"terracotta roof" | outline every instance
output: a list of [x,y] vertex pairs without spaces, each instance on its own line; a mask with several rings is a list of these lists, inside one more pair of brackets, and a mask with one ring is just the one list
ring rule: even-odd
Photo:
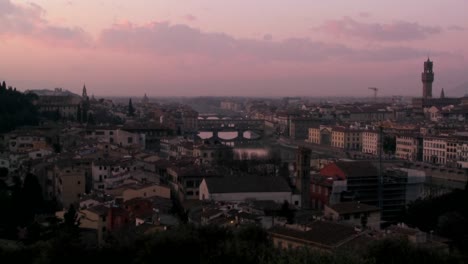
[[339,161],[335,163],[333,163],[345,173],[346,177],[357,177],[376,176],[378,175],[378,171],[377,167],[374,166],[372,162],[366,161]]
[[325,247],[336,247],[357,235],[357,234],[353,227],[336,223],[323,221],[315,221],[308,226],[309,230],[307,231],[280,226],[276,226],[272,227],[269,231],[270,234],[274,234],[302,240],[312,243],[324,246]]
[[229,176],[221,178],[205,178],[206,183],[208,187],[209,193],[242,193],[251,192],[249,193],[258,192],[290,192],[291,190],[288,184],[285,179],[281,177],[248,175],[244,175],[242,176]]

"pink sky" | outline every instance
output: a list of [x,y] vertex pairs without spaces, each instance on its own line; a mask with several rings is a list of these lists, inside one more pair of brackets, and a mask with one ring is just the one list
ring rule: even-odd
[[379,87],[381,95],[421,95],[420,75],[423,62],[429,54],[434,61],[435,79],[433,93],[437,95],[442,87],[449,91],[445,92],[450,97],[450,89],[468,81],[467,70],[468,20],[465,13],[468,8],[468,1],[462,0],[404,0],[385,1],[365,0],[346,1],[274,0],[187,0],[183,1],[163,0],[38,0],[29,2],[17,0],[0,0],[0,79],[23,90],[61,87],[79,93],[84,82],[89,92],[96,95],[141,96],[146,93],[150,96],[168,96],[172,95],[289,96],[371,95],[368,87]]

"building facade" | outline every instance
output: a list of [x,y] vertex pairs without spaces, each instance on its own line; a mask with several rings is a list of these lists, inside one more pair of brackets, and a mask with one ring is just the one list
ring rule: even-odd
[[362,152],[374,155],[378,155],[379,153],[380,139],[380,135],[378,131],[365,131],[363,132],[362,133]]

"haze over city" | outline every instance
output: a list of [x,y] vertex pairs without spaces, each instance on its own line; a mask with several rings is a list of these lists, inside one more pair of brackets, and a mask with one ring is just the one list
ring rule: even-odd
[[467,36],[468,24],[465,11],[468,7],[468,2],[459,0],[443,1],[314,1],[217,1],[213,0],[195,1],[151,1],[147,0],[83,1],[40,0],[28,1],[0,0],[0,73],[20,90],[64,88],[79,94],[84,82],[95,95],[136,96],[199,96],[209,95],[222,96],[322,96],[339,95],[370,96],[369,86],[379,87],[379,95],[416,95],[420,93],[420,77],[422,62],[429,56],[434,62],[434,70],[437,76],[434,82],[434,93],[438,93],[443,87],[450,96],[450,90],[468,81],[463,71],[467,68]]

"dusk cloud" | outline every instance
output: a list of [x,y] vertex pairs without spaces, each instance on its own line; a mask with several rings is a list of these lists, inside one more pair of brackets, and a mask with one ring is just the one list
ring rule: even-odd
[[431,54],[433,56],[442,56],[446,58],[451,57],[456,57],[455,55],[448,52],[432,51],[407,47],[401,46],[397,46],[393,47],[383,47],[371,49],[361,50],[351,54],[349,58],[353,60],[360,61],[391,61],[408,60],[420,58],[424,58],[427,54]]
[[446,28],[449,30],[456,31],[463,31],[467,30],[463,27],[456,25],[452,25]]
[[371,61],[394,61],[424,57],[428,51],[401,46],[393,47],[361,48],[352,48],[342,44],[327,43],[318,41],[314,41],[307,38],[291,38],[280,41],[273,41],[271,35],[267,34],[261,39],[239,39],[223,33],[209,33],[181,24],[172,25],[167,22],[154,22],[144,25],[138,25],[127,22],[120,24],[116,24],[102,32],[99,39],[100,45],[127,52],[152,53],[160,55],[177,56],[192,55],[217,59],[226,59],[236,57],[250,58],[265,62],[270,61],[278,61],[304,63],[313,63],[330,59],[341,59]]
[[372,15],[368,12],[360,12],[359,15],[360,17],[367,18],[371,16]]
[[270,41],[274,38],[273,37],[271,34],[266,34],[263,36],[263,40]]
[[191,22],[197,20],[197,17],[191,14],[186,14],[183,18],[186,20]]
[[320,42],[315,42],[305,38],[292,38],[277,42],[269,40],[245,39],[238,39],[223,33],[210,33],[204,32],[186,25],[177,24],[173,25],[167,22],[153,22],[145,25],[137,25],[129,23],[112,25],[112,27],[103,31],[100,37],[100,44],[118,49],[129,51],[143,52],[150,52],[162,55],[196,55],[215,58],[223,58],[235,56],[242,56],[264,60],[289,61],[306,61],[321,60],[325,59],[329,56],[339,56],[349,53],[350,49],[343,45],[339,44],[328,44]]
[[399,21],[391,23],[365,23],[357,21],[349,17],[345,17],[337,20],[328,20],[317,29],[336,36],[341,36],[359,38],[368,40],[385,41],[410,41],[414,40],[425,39],[430,36],[442,32],[441,27],[424,26],[415,22]]
[[0,0],[0,36],[18,36],[30,39],[36,41],[41,41],[51,45],[70,45],[82,47],[89,45],[91,41],[90,36],[82,29],[78,27],[71,28],[51,25],[48,20],[44,18],[45,10],[33,3],[21,5],[15,4],[8,0]]

